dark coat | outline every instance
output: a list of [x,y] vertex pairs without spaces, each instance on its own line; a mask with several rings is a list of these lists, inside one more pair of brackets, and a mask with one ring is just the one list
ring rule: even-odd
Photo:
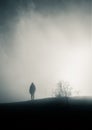
[[33,82],[30,86],[30,87],[29,91],[32,96],[35,92],[36,88]]

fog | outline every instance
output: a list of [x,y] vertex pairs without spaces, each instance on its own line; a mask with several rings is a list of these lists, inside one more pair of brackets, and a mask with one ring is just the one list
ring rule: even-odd
[[80,2],[75,2],[77,1],[70,0],[70,2],[61,0],[59,4],[56,0],[50,2],[46,1],[42,2],[41,0],[39,2],[35,1],[37,0],[24,2],[23,0],[18,3],[17,0],[13,3],[9,0],[10,1],[5,3],[7,8],[5,8],[5,4],[1,4],[2,8],[1,7],[0,24],[0,102],[22,101],[30,99],[29,86],[33,81],[36,86],[36,98],[44,98],[53,96],[53,92],[56,88],[57,84],[60,80],[68,81],[74,90],[80,90],[80,96],[92,96],[92,48],[91,35],[92,37],[91,30],[92,30],[91,25],[92,16],[91,5],[91,0],[88,1],[84,0],[80,0]]

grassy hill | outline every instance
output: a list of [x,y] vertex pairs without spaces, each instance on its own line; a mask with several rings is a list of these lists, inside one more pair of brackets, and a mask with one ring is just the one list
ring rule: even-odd
[[[48,98],[35,100],[25,101],[20,102],[6,103],[1,103],[0,106],[0,114],[4,112],[4,113],[8,114],[9,112],[14,114],[14,112],[20,112],[21,115],[22,111],[32,115],[39,114],[39,112],[50,112],[49,115],[55,111],[56,111],[57,114],[59,110],[61,112],[60,114],[63,112],[61,111],[66,112],[81,111],[81,115],[84,112],[91,112],[92,110],[92,98],[88,97],[74,97],[66,99],[67,98],[61,97],[63,98]],[[32,110],[32,114],[31,112]],[[45,113],[44,114],[45,116]]]
[[[20,102],[10,103],[4,103],[0,104],[0,118],[1,118],[3,122],[8,121],[10,121],[10,123],[13,119],[15,125],[15,121],[17,125],[25,126],[36,127],[38,126],[36,125],[33,125],[35,121],[36,124],[39,123],[39,124],[41,123],[45,125],[45,127],[49,125],[50,126],[57,127],[62,126],[63,128],[68,127],[73,127],[72,124],[74,125],[78,125],[75,127],[79,127],[79,124],[81,124],[83,125],[87,124],[87,121],[90,122],[92,121],[92,99],[89,97],[74,97],[72,98],[68,98],[68,102],[65,98],[51,98],[41,99],[37,100]],[[88,124],[87,127],[89,126]],[[82,123],[83,121],[83,124]],[[67,125],[64,125],[65,124]]]

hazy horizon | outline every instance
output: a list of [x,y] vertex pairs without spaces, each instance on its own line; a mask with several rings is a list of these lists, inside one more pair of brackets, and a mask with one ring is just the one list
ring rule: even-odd
[[[92,42],[91,38],[92,34],[91,32],[92,28],[91,24],[92,18],[92,12],[91,7],[92,5],[91,0],[58,0],[26,0],[28,1],[22,0],[8,0],[5,2],[2,0],[0,2],[0,102],[4,102],[19,101],[28,100],[30,99],[29,88],[32,82],[34,82],[36,89],[36,99],[40,98],[51,97],[56,87],[58,82],[62,80],[70,82],[71,87],[75,90],[80,90],[80,96],[92,96],[92,67],[91,69],[92,63]],[[75,93],[72,94],[75,95]]]

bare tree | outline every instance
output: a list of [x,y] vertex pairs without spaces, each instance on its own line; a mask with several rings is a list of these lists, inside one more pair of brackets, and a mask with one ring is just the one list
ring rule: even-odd
[[71,85],[67,82],[62,81],[57,84],[58,85],[56,90],[55,91],[55,97],[66,97],[66,98],[72,95],[72,87],[69,86]]

